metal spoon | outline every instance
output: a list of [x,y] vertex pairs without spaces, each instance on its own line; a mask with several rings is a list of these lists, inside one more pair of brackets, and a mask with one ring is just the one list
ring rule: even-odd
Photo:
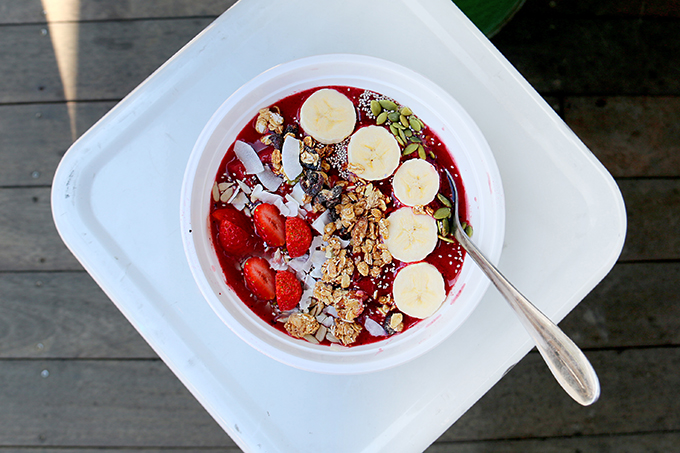
[[451,229],[455,238],[483,271],[509,303],[516,313],[524,327],[532,337],[538,350],[544,359],[557,381],[572,398],[580,404],[586,406],[595,402],[600,394],[600,386],[598,378],[592,366],[581,350],[574,344],[568,336],[516,289],[480,251],[470,239],[461,225],[458,214],[458,196],[456,186],[450,173],[446,171],[453,199]]

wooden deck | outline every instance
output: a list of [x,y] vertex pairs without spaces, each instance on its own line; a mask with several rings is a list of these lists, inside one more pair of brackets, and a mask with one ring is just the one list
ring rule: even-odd
[[[50,186],[56,165],[73,140],[230,5],[232,0],[43,0],[0,0],[0,452],[187,451],[239,451],[226,435],[151,350],[61,243],[52,222],[49,202]],[[603,390],[601,400],[589,409],[576,405],[560,389],[534,351],[525,358],[427,451],[432,453],[527,452],[680,452],[680,7],[676,1],[613,0],[528,0],[523,9],[492,41],[550,103],[616,177],[627,204],[629,227],[625,248],[614,270],[560,325],[585,350],[599,374]],[[75,61],[69,49],[78,46],[77,73],[70,73],[65,61]],[[53,8],[58,4],[80,4],[79,9]]]

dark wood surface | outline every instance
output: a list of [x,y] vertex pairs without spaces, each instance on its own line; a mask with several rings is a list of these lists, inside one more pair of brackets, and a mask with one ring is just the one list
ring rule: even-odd
[[[0,452],[82,452],[239,451],[233,443],[152,351],[66,249],[53,226],[49,204],[50,185],[57,164],[74,139],[231,4],[232,0],[81,0],[79,15],[47,8],[38,0],[0,0],[0,217]],[[434,453],[527,452],[680,452],[680,133],[680,8],[675,1],[622,0],[601,2],[530,0],[492,42],[549,102],[617,179],[627,206],[629,229],[623,252],[615,268],[560,325],[584,349],[601,377],[602,400],[585,409],[572,402],[560,389],[534,351],[525,358],[427,450]],[[76,85],[64,88],[50,36],[70,27],[78,27],[79,63]],[[69,111],[78,113],[72,125]]]

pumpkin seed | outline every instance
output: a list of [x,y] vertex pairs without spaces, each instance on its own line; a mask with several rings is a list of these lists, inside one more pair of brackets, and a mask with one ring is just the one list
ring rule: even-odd
[[446,242],[450,243],[454,243],[454,240],[444,236],[440,235],[438,235],[438,238]]
[[395,103],[391,101],[386,99],[381,99],[383,100],[379,100],[379,104],[385,109],[394,111],[398,108],[396,104]]
[[404,142],[404,144],[407,140],[403,130],[401,129],[399,129],[399,133],[400,139],[401,137]]
[[378,115],[376,119],[376,124],[380,125],[381,124],[385,123],[387,119],[387,112],[384,112],[384,111]]
[[438,224],[439,233],[443,236],[448,236],[450,232],[449,224],[448,219],[444,219],[438,220],[437,224]]
[[451,213],[451,209],[447,207],[443,207],[434,212],[434,218],[438,220],[443,219],[450,217]]
[[399,121],[400,115],[396,112],[392,112],[387,115],[387,116],[390,121],[395,122]]
[[464,229],[464,230],[468,237],[472,237],[473,233],[473,229],[471,225],[466,225],[466,226]]
[[419,158],[425,160],[426,158],[426,154],[424,149],[422,145],[419,144],[418,147],[418,152]]
[[411,141],[415,143],[422,143],[422,141],[419,137],[415,136],[412,136]]
[[400,130],[396,128],[395,124],[390,124],[389,126],[390,130],[393,135],[398,136],[398,131]]
[[438,192],[437,197],[442,204],[447,207],[452,207],[452,204],[450,200],[445,196]]
[[412,129],[406,129],[405,128],[404,133],[407,137],[412,137],[413,133],[411,130]]
[[421,131],[422,128],[419,121],[413,116],[410,116],[409,119],[409,124],[412,129],[417,132]]
[[405,142],[399,135],[395,135],[395,138],[397,141],[401,146],[405,146]]
[[418,148],[418,144],[414,143],[410,143],[404,150],[403,154],[406,155],[410,154],[417,150]]
[[413,113],[410,108],[406,107],[402,107],[400,111],[401,114],[407,117],[411,115]]
[[435,155],[434,151],[430,151],[429,153],[432,159],[436,159],[436,153]]
[[443,236],[449,236],[450,232],[450,225],[447,217],[443,219],[441,219],[437,222],[440,234]]
[[375,117],[378,117],[382,111],[382,107],[378,101],[374,100],[372,100],[370,104],[371,111]]
[[411,125],[410,124],[407,118],[402,114],[401,116],[400,114],[399,120],[404,127],[407,128]]
[[450,224],[448,218],[446,218],[441,220],[443,229],[443,232],[444,236],[448,236],[450,232]]

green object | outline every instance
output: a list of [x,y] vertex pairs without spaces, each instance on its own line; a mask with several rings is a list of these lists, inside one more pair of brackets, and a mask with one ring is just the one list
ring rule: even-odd
[[450,208],[445,207],[441,207],[443,208],[440,208],[435,212],[433,217],[438,220],[443,219],[450,217],[451,213],[451,212]]
[[454,2],[466,15],[487,37],[491,37],[497,33],[513,16],[523,5],[525,0],[454,0]]
[[446,242],[450,243],[454,243],[454,240],[450,238],[440,235],[438,235],[438,238]]
[[452,207],[452,204],[450,200],[440,193],[439,194],[438,192],[437,197],[442,204],[447,207]]
[[418,144],[416,143],[410,143],[410,144],[406,146],[403,152],[403,155],[408,155],[414,152],[418,149]]

